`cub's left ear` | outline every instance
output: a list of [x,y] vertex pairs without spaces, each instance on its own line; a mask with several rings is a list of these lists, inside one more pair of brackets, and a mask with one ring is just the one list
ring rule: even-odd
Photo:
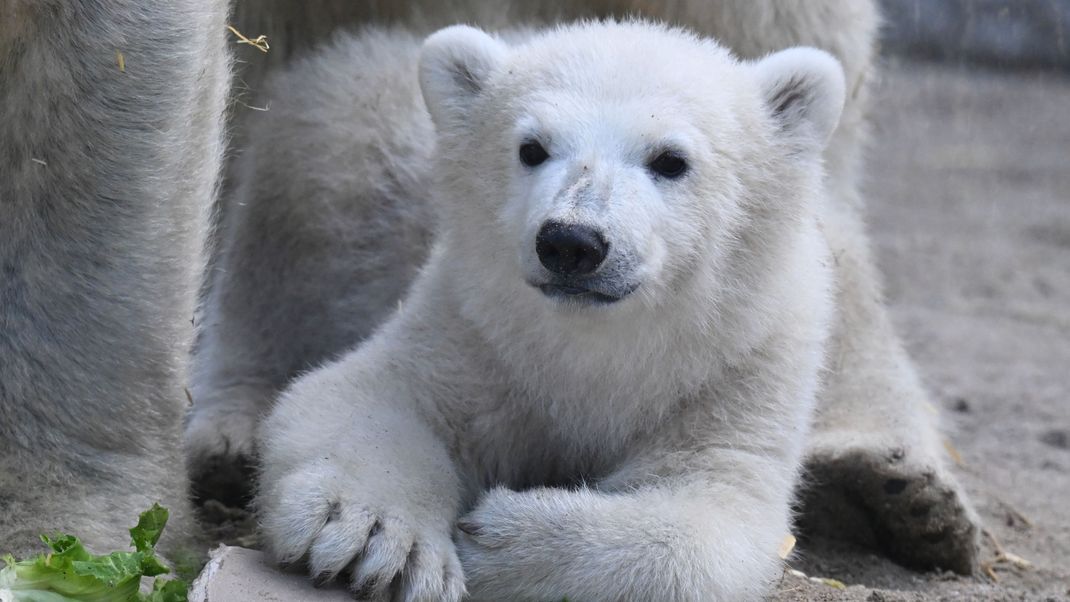
[[505,44],[481,30],[468,26],[458,25],[439,30],[426,39],[421,50],[419,62],[419,80],[424,99],[434,122],[440,129],[464,123],[472,103],[483,90],[489,76],[503,62],[508,50]]
[[755,66],[767,108],[778,122],[784,133],[803,142],[808,142],[822,150],[839,122],[845,99],[845,80],[842,67],[838,60],[824,51],[807,47],[796,47],[777,52],[757,62]]

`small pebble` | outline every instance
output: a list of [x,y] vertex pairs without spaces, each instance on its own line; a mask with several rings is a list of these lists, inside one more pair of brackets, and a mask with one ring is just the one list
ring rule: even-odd
[[1054,429],[1043,433],[1040,437],[1040,441],[1045,444],[1058,449],[1070,449],[1070,434],[1066,430]]

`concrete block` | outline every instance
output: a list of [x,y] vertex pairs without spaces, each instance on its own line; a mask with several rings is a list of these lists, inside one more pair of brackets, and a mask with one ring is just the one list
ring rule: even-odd
[[341,586],[316,589],[306,575],[282,572],[267,561],[261,552],[244,548],[221,545],[211,552],[211,559],[194,582],[190,591],[189,602],[351,602],[352,596]]

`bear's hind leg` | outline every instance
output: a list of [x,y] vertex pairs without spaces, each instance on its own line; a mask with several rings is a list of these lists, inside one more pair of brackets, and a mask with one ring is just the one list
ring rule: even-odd
[[967,574],[975,569],[978,551],[979,521],[949,468],[949,458],[937,426],[935,412],[893,327],[883,303],[859,218],[839,207],[825,224],[836,261],[839,314],[831,342],[824,388],[819,395],[819,410],[807,457],[807,486],[803,495],[804,527],[812,532],[845,537],[883,550],[899,562],[917,568],[939,567]]
[[[333,359],[361,342],[395,310],[429,251],[432,222],[427,173],[433,137],[414,79],[396,75],[414,71],[419,39],[409,34],[373,32],[358,36],[340,36],[307,56],[273,72],[263,84],[263,102],[272,108],[246,117],[248,144],[233,171],[234,182],[208,298],[203,313],[202,336],[193,357],[192,396],[195,404],[184,437],[197,497],[236,505],[246,500],[254,484],[248,469],[257,452],[253,435],[262,416],[269,412],[280,390],[299,375]],[[360,66],[351,66],[353,56],[364,57]]]

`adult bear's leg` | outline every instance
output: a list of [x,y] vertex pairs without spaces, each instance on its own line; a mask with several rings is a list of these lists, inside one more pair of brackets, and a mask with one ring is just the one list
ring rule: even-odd
[[179,438],[186,402],[186,365],[204,241],[222,153],[222,124],[229,68],[224,39],[227,7],[225,0],[66,2],[51,0],[0,0],[0,533],[0,551],[22,554],[40,549],[38,533],[62,530],[76,534],[94,549],[125,548],[139,512],[158,500],[172,511],[171,541],[193,532]]

